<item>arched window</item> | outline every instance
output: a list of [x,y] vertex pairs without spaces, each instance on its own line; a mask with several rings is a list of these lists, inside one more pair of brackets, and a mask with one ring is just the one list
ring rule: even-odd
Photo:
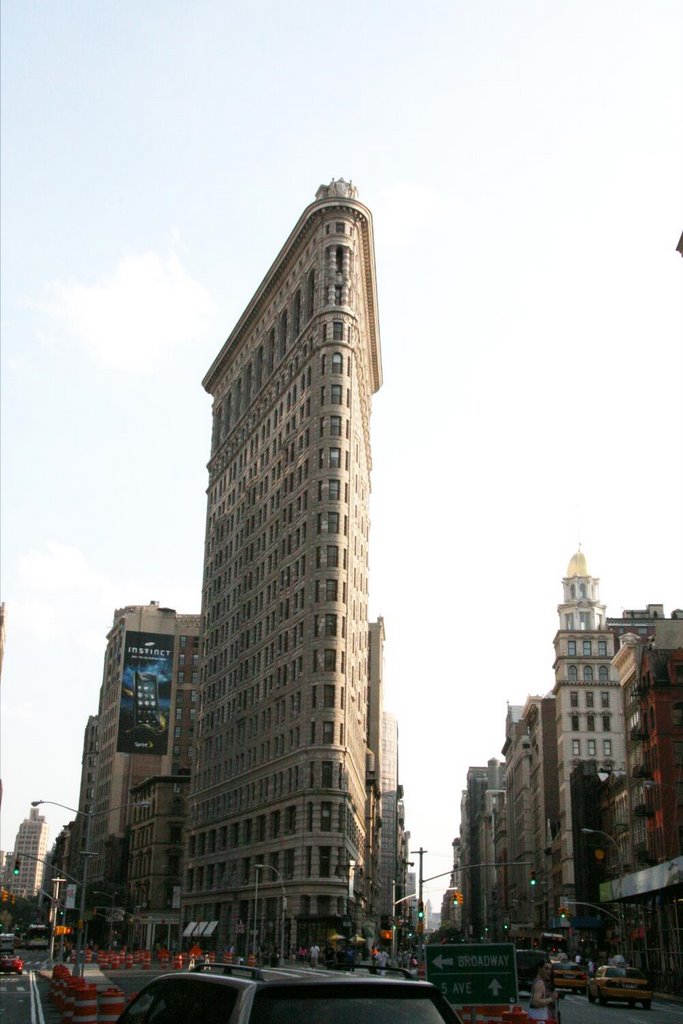
[[261,388],[263,381],[264,359],[264,350],[262,345],[258,348],[256,363],[256,386],[257,392]]
[[343,373],[343,358],[341,353],[333,353],[332,358],[332,373]]
[[311,270],[308,275],[306,285],[306,306],[305,311],[306,321],[310,320],[313,316],[314,308],[315,280],[315,271]]
[[245,372],[245,381],[244,394],[245,410],[250,405],[252,397],[252,380],[253,374],[251,361],[247,366]]
[[568,666],[568,681],[577,681],[578,677],[577,668],[573,665]]
[[573,583],[570,587],[570,597],[575,600],[576,594],[576,588],[574,584]]
[[281,315],[279,325],[279,335],[278,358],[281,359],[285,356],[287,348],[288,314],[286,310],[284,310]]
[[584,666],[583,671],[583,682],[593,682],[593,668],[590,666]]
[[272,373],[274,368],[275,340],[275,330],[273,327],[269,333],[266,352],[266,373],[269,377]]
[[583,583],[581,583],[579,589],[581,599],[582,598],[586,598],[586,585]]
[[297,290],[293,301],[292,312],[292,339],[295,340],[299,333],[301,324],[301,291]]
[[224,409],[225,409],[223,421],[223,436],[226,436],[232,426],[233,405],[232,404],[232,395],[228,394],[224,403]]
[[609,680],[609,672],[607,666],[600,666],[598,670],[598,678],[600,682],[604,682]]

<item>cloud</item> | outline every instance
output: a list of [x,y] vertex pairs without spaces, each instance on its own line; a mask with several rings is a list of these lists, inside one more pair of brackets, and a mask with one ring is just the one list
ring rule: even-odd
[[173,249],[164,255],[151,251],[124,257],[111,275],[93,284],[84,284],[78,281],[55,281],[47,287],[47,300],[41,308],[63,324],[67,332],[76,337],[103,366],[124,370],[149,371],[169,349],[195,339],[204,332],[213,307],[208,291],[188,275]]

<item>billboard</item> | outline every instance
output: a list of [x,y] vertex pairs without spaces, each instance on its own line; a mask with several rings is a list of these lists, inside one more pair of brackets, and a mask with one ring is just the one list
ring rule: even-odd
[[121,685],[117,752],[163,755],[167,752],[170,716],[170,706],[174,641],[174,635],[157,634],[127,631],[125,635],[125,646]]

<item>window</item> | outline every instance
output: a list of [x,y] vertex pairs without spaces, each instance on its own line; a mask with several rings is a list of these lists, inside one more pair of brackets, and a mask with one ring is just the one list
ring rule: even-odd
[[593,682],[593,670],[592,666],[584,666],[583,671],[583,682]]
[[580,740],[574,739],[576,740],[572,740],[572,756],[576,757],[580,757]]
[[334,672],[336,669],[336,649],[326,649],[324,652],[324,670],[328,672]]
[[327,709],[333,709],[335,706],[335,691],[336,689],[334,684],[325,684],[323,688],[323,707]]
[[587,742],[587,751],[589,757],[596,757],[596,741],[590,738]]
[[324,615],[324,635],[333,637],[337,635],[337,615],[332,613]]
[[594,695],[592,691],[588,691],[585,695],[586,707],[590,708],[594,708]]
[[330,418],[330,435],[339,437],[342,436],[342,417],[338,415],[331,415]]
[[587,731],[591,732],[595,731],[595,716],[590,713],[587,717]]
[[607,732],[611,731],[611,715],[602,715],[602,727],[603,731]]
[[332,788],[333,784],[333,762],[329,761],[322,761],[322,769],[321,784],[323,788]]
[[296,805],[290,805],[285,810],[285,832],[290,835],[296,831]]
[[335,579],[327,579],[326,584],[325,597],[327,601],[336,601],[338,592],[338,581]]
[[607,642],[604,640],[598,640],[598,656],[607,656]]
[[280,811],[273,811],[271,814],[271,832],[273,838],[277,838],[280,833]]
[[590,656],[592,653],[592,644],[590,640],[583,640],[583,656]]
[[603,740],[603,753],[605,757],[611,757],[612,753],[612,740]]
[[672,724],[675,726],[683,726],[683,703],[678,703],[673,706],[672,711]]
[[337,373],[341,374],[343,371],[343,356],[339,353],[333,353],[332,358],[332,373]]
[[578,691],[570,691],[570,706],[573,708],[578,708],[579,703],[578,698]]
[[569,656],[575,656],[577,652],[576,649],[576,642],[573,638],[568,641],[568,647],[567,652]]
[[574,629],[574,617],[571,613],[565,615],[565,628],[570,631]]
[[673,747],[674,753],[674,763],[678,766],[683,765],[683,741],[674,741]]
[[327,512],[327,532],[331,534],[338,534],[340,531],[340,520],[339,513],[333,512]]
[[[339,321],[333,321],[333,340],[343,340],[343,322]],[[333,373],[334,371],[334,355],[333,357]]]
[[332,806],[331,802],[323,801],[321,804],[321,821],[320,825],[321,831],[331,831],[332,811]]
[[321,877],[330,877],[331,852],[331,847],[326,846],[319,848],[319,873]]
[[571,715],[571,730],[575,732],[579,731],[579,715]]
[[603,691],[600,693],[601,703],[601,708],[609,708],[610,704],[610,696],[608,691]]
[[329,464],[330,468],[341,468],[341,448],[329,448]]
[[327,547],[327,567],[337,567],[339,563],[339,547],[332,545]]
[[323,723],[323,731],[322,742],[325,744],[332,744],[334,741],[334,723],[327,721]]
[[328,494],[329,500],[340,500],[341,494],[341,484],[340,480],[336,479],[330,479],[328,486]]
[[577,667],[573,665],[569,665],[567,670],[568,674],[568,681],[578,681],[578,676]]
[[330,404],[341,405],[343,404],[343,390],[342,385],[338,384],[333,384],[330,389]]
[[600,666],[598,670],[598,681],[605,682],[609,681],[609,669],[605,666]]

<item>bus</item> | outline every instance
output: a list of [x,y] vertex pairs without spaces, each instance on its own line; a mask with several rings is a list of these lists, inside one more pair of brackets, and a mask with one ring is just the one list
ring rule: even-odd
[[50,931],[49,926],[42,924],[30,924],[27,929],[24,936],[24,948],[29,949],[49,949]]
[[567,940],[565,936],[559,933],[543,932],[539,941],[539,947],[550,956],[557,957],[561,954],[567,954]]

